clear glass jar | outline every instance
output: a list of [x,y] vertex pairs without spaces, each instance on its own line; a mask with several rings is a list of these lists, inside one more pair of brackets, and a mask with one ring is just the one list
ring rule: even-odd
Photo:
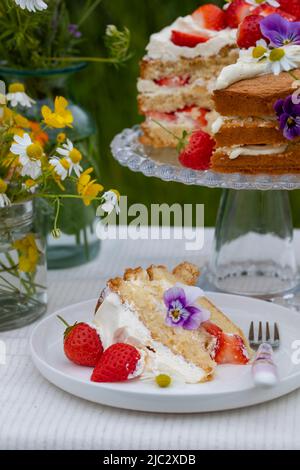
[[15,204],[9,207],[0,209],[0,331],[8,330],[21,327],[34,321],[46,312],[47,304],[46,274],[47,272],[44,240],[34,223],[34,206],[33,201],[29,200],[24,202]]
[[[40,107],[44,105],[54,108],[54,97],[63,96],[68,100],[70,109],[74,117],[74,123],[72,129],[68,129],[68,136],[83,155],[88,166],[93,166],[96,171],[98,166],[96,161],[97,149],[97,142],[96,125],[90,114],[76,101],[76,88],[73,94],[71,77],[86,67],[86,63],[78,63],[66,67],[53,69],[27,70],[14,69],[0,66],[0,76],[5,82],[8,87],[10,83],[19,82],[24,83],[27,92],[37,103],[27,110],[22,109],[22,114],[32,121],[40,121]],[[94,231],[95,209],[92,205],[87,207],[79,201],[71,200],[64,203],[61,210],[59,224],[63,236],[59,240],[54,240],[50,233],[53,227],[54,213],[54,206],[46,201],[40,201],[38,206],[39,218],[43,233],[47,240],[47,260],[49,269],[60,269],[77,266],[93,259],[98,254],[100,247],[100,242]],[[61,130],[46,130],[51,141],[56,141],[56,136]]]

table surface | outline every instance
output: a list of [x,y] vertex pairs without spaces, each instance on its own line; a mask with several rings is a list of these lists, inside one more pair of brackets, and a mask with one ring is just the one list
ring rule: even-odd
[[[238,410],[190,415],[179,415],[133,412],[97,405],[69,395],[46,381],[35,368],[30,358],[29,339],[34,324],[24,328],[0,334],[0,338],[6,342],[7,356],[6,365],[0,365],[0,449],[104,449],[109,450],[122,449],[167,449],[300,449],[300,390],[268,403]],[[99,257],[94,261],[78,268],[49,272],[48,278],[49,292],[49,314],[64,306],[97,297],[107,278],[120,274],[124,268],[140,265],[145,267],[152,263],[165,264],[170,267],[186,259],[202,266],[209,256],[213,230],[205,230],[205,244],[201,252],[185,251],[184,242],[179,240],[147,241],[104,241]],[[295,243],[300,249],[300,233],[296,231]]]

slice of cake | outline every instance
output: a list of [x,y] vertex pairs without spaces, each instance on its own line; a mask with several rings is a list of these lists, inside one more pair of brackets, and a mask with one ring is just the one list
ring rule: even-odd
[[213,170],[226,173],[233,172],[238,172],[251,174],[262,173],[276,174],[300,172],[300,111],[298,89],[300,77],[300,22],[291,22],[276,14],[260,20],[261,33],[268,42],[261,38],[254,46],[240,51],[240,57],[236,63],[224,68],[218,77],[213,97],[216,110],[220,115],[213,124],[212,129],[216,143],[216,150],[211,161],[211,166]]
[[211,302],[200,288],[195,287],[199,274],[197,267],[189,263],[181,263],[170,273],[165,266],[151,266],[146,270],[139,268],[126,270],[123,278],[111,279],[102,293],[96,308],[94,322],[100,337],[104,350],[117,343],[129,344],[139,351],[141,360],[138,373],[140,377],[164,373],[179,376],[187,383],[197,383],[212,379],[217,365],[226,363],[239,364],[247,364],[252,352],[242,331]]
[[[199,7],[193,14],[183,17],[179,17],[175,22],[158,33],[152,35],[147,48],[147,54],[141,62],[140,75],[138,82],[138,101],[140,113],[147,118],[142,125],[143,135],[141,139],[141,143],[157,147],[175,147],[178,142],[171,134],[181,137],[183,131],[190,132],[196,129],[209,130],[212,118],[210,114],[213,108],[211,93],[216,78],[223,67],[236,61],[238,54],[236,46],[236,27],[238,23],[232,28],[227,25],[226,12],[215,5],[210,4]],[[248,12],[251,6],[240,0],[234,0],[238,5],[242,4]],[[167,132],[153,121],[159,121],[169,132]],[[235,11],[237,16],[240,10]]]

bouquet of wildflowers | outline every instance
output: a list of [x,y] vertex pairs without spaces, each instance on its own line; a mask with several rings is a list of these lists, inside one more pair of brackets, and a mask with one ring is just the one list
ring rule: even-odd
[[[103,186],[91,176],[94,170],[92,167],[84,169],[82,164],[83,156],[66,134],[72,128],[73,118],[66,99],[59,96],[55,98],[54,109],[44,105],[41,109],[41,118],[40,122],[29,120],[8,104],[29,104],[32,100],[26,93],[22,84],[12,84],[7,95],[5,91],[5,84],[1,81],[0,86],[1,90],[0,99],[1,106],[0,115],[0,209],[32,197],[39,197],[52,200],[56,207],[55,224],[53,234],[58,237],[59,231],[57,225],[59,210],[63,200],[67,198],[81,199],[86,206],[90,205],[94,200],[107,207],[118,209],[118,194],[115,190],[106,192],[102,196]],[[54,129],[59,130],[55,143],[49,138],[48,132]],[[70,181],[76,189],[76,193],[68,193],[65,184]]]
[[28,68],[29,64],[31,69],[40,69],[78,61],[108,63],[120,65],[129,59],[130,33],[128,29],[118,30],[113,24],[107,27],[105,38],[108,53],[108,57],[80,57],[81,47],[85,44],[80,29],[102,0],[84,0],[80,15],[80,19],[77,24],[71,21],[67,0],[1,0],[0,5],[0,55],[2,65],[24,69]]

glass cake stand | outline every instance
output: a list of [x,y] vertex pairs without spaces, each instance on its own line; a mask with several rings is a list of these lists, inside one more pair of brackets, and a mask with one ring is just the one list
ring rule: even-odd
[[212,256],[201,276],[199,283],[202,288],[229,293],[256,297],[282,304],[300,311],[300,281],[293,241],[293,226],[288,191],[300,188],[300,176],[289,174],[276,176],[264,175],[223,174],[210,171],[198,171],[182,167],[178,161],[176,151],[172,149],[155,149],[143,146],[138,139],[141,131],[138,125],[130,129],[126,129],[114,138],[111,145],[112,154],[119,163],[135,172],[141,172],[146,176],[159,178],[165,181],[179,182],[184,184],[223,189],[216,224]]

